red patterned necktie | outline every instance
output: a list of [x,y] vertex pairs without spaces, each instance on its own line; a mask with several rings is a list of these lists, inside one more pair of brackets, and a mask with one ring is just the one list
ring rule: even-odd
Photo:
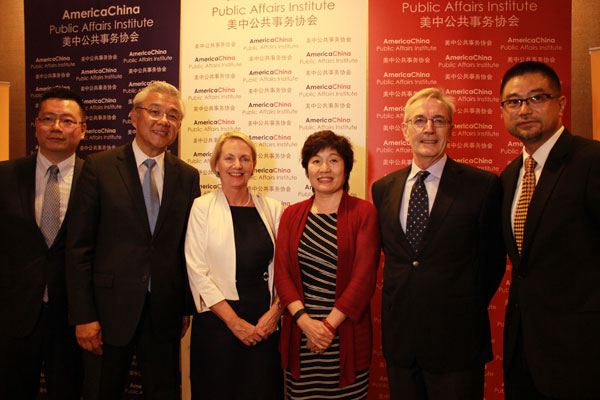
[[530,202],[534,192],[536,184],[534,170],[537,162],[530,156],[525,160],[525,172],[522,181],[522,187],[521,194],[518,201],[516,211],[514,216],[513,229],[515,241],[520,255],[521,254],[524,231],[528,208]]

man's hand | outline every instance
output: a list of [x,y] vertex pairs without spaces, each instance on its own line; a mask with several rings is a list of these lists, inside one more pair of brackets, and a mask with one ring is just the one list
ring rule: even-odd
[[102,355],[102,344],[103,346],[101,327],[98,321],[93,322],[84,324],[76,325],[76,337],[79,345],[84,349],[94,354],[98,355]]

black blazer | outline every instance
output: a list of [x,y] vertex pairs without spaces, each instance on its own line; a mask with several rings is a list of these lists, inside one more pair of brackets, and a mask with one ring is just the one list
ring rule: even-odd
[[547,396],[565,398],[594,397],[598,395],[598,379],[600,372],[600,143],[572,135],[565,130],[552,149],[542,171],[529,207],[525,226],[522,255],[518,254],[511,227],[511,209],[523,156],[515,159],[500,175],[504,190],[503,215],[503,230],[509,257],[513,265],[512,280],[506,312],[504,348],[504,369],[509,370],[519,332],[523,335],[524,353],[533,379],[539,391]]
[[[0,312],[4,332],[10,336],[21,337],[30,334],[35,326],[41,310],[44,287],[48,284],[49,306],[53,321],[67,328],[67,304],[65,284],[65,228],[70,215],[70,205],[52,246],[48,248],[44,238],[36,222],[35,211],[35,188],[36,154],[27,157],[0,163]],[[73,193],[84,161],[76,157],[71,193]]]
[[502,244],[500,212],[501,189],[498,177],[491,173],[456,162],[448,158],[441,179],[437,194],[418,254],[413,251],[400,224],[399,215],[402,196],[410,167],[394,172],[374,183],[372,190],[373,201],[378,210],[385,261],[383,272],[382,309],[382,340],[384,357],[402,367],[409,367],[416,361],[420,367],[433,372],[448,372],[480,366],[492,358],[489,320],[487,307],[500,282],[506,268],[506,255]]
[[86,159],[74,197],[67,241],[67,286],[69,298],[70,323],[78,324],[100,321],[103,341],[112,345],[125,345],[131,341],[139,322],[147,294],[149,277],[152,282],[151,308],[154,332],[161,340],[176,340],[180,335],[182,318],[193,310],[184,257],[184,242],[189,212],[195,198],[200,195],[198,170],[169,153],[165,154],[163,195],[154,234],[150,230],[140,181],[131,143],[115,149],[91,155]]

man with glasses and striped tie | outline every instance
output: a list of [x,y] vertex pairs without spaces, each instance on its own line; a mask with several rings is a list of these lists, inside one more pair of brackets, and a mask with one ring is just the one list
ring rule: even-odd
[[175,141],[185,112],[179,91],[166,82],[153,82],[135,96],[130,117],[137,134],[131,143],[111,150],[91,155],[86,159],[74,199],[67,243],[67,282],[70,322],[76,325],[77,340],[83,349],[100,357],[101,366],[96,376],[90,376],[89,382],[99,382],[99,399],[117,399],[121,397],[132,356],[136,355],[141,372],[142,388],[145,398],[179,399],[179,343],[189,324],[189,316],[194,308],[188,283],[184,254],[184,242],[189,212],[195,198],[200,195],[198,171],[165,150]]
[[504,371],[506,399],[599,399],[600,353],[600,177],[600,143],[571,134],[563,125],[562,118],[567,102],[561,91],[560,81],[555,71],[547,65],[539,62],[523,62],[512,67],[505,73],[501,85],[501,111],[507,131],[523,143],[523,153],[507,166],[500,176],[504,190],[503,215],[503,232],[508,255],[513,265],[511,286],[506,310],[504,352]]
[[80,399],[82,374],[81,353],[75,338],[74,328],[67,323],[67,302],[65,284],[65,228],[69,213],[71,194],[76,185],[83,162],[74,154],[86,130],[84,103],[77,94],[68,89],[55,87],[42,94],[35,123],[35,133],[38,143],[38,152],[27,157],[0,163],[0,304],[2,326],[0,333],[0,399],[36,399],[39,390],[40,372],[44,372],[47,388],[47,394],[50,399]]

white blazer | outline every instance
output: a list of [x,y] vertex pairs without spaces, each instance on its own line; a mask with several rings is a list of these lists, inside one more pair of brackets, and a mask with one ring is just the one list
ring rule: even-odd
[[[185,254],[190,287],[198,313],[209,311],[213,305],[225,299],[230,300],[240,300],[236,287],[236,255],[233,222],[229,205],[223,191],[220,189],[195,199],[191,210],[187,228],[185,243]],[[269,233],[274,247],[280,218],[283,211],[283,205],[277,200],[258,194],[251,193],[254,204]],[[274,267],[272,257],[268,267],[268,284],[272,302],[274,297],[273,282]]]

